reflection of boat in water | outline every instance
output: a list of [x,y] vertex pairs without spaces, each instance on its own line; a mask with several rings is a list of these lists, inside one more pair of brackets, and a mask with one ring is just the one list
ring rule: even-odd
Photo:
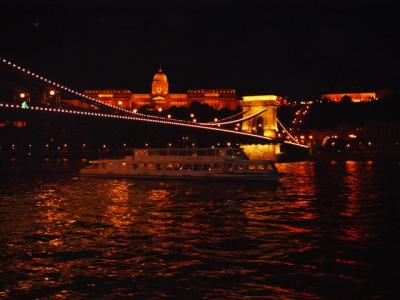
[[280,177],[273,161],[263,160],[249,160],[241,148],[198,148],[194,149],[184,148],[169,148],[167,149],[134,149],[132,156],[127,156],[122,159],[107,159],[92,161],[90,165],[80,170],[81,175],[105,177],[142,178],[188,179],[233,180],[256,181],[277,181]]

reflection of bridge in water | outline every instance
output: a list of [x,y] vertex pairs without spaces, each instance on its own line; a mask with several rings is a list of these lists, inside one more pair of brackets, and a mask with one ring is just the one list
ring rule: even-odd
[[[197,123],[193,120],[189,121],[182,120],[138,113],[136,110],[131,110],[112,105],[90,97],[65,85],[56,82],[5,59],[0,58],[0,62],[7,67],[10,71],[21,75],[28,80],[34,80],[36,84],[40,84],[45,89],[51,89],[51,95],[59,98],[61,92],[69,93],[79,98],[79,100],[97,109],[87,110],[64,107],[60,100],[52,105],[32,105],[22,99],[10,101],[0,102],[0,115],[6,118],[15,118],[19,120],[27,118],[32,118],[36,115],[46,116],[47,115],[60,115],[76,119],[83,118],[101,119],[102,121],[109,120],[116,120],[127,122],[145,123],[163,126],[169,126],[219,134],[239,137],[244,143],[248,142],[267,145],[287,144],[302,148],[308,147],[299,143],[293,139],[289,140],[278,139],[277,136],[278,125],[284,126],[279,121],[277,117],[277,108],[279,104],[275,96],[251,96],[243,97],[243,112],[219,121],[211,122]],[[241,125],[231,129],[225,127],[233,124]],[[262,151],[261,146],[257,146],[257,151]],[[21,94],[21,98],[26,98],[25,94]],[[251,151],[256,150],[252,147]]]

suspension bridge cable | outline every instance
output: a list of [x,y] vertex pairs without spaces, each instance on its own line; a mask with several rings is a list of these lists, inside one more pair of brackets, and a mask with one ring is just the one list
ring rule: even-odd
[[[163,117],[148,115],[135,112],[95,99],[75,90],[51,80],[30,70],[4,58],[0,57],[0,63],[3,63],[5,65],[23,73],[23,74],[42,81],[48,84],[72,94],[76,96],[80,97],[82,102],[88,102],[89,104],[93,104],[97,106],[102,106],[110,108],[116,111],[127,113],[131,115],[137,115],[151,119],[166,120],[171,120],[171,119]],[[191,124],[191,122],[176,119],[172,119],[172,120],[186,124]]]
[[[245,111],[240,111],[240,112],[235,114],[222,119],[219,121],[225,121],[233,118],[237,116],[242,115],[248,111],[250,110],[248,109]],[[219,122],[218,121],[214,122],[205,122],[200,124],[207,125],[211,125],[217,123],[215,122]]]
[[234,123],[241,122],[251,119],[262,113],[268,109],[269,108],[265,108],[251,115],[244,118],[238,119],[231,121],[224,122],[208,123],[198,123],[202,125],[212,126],[216,126],[232,124]]
[[277,117],[277,120],[278,124],[282,127],[290,138],[294,143],[295,144],[302,146],[306,146],[304,145],[299,143],[290,133],[284,126]]

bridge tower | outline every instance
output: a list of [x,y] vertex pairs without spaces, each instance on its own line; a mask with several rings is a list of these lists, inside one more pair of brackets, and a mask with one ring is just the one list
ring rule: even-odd
[[252,119],[243,122],[242,126],[242,130],[251,133],[262,135],[267,137],[276,138],[277,134],[277,108],[280,104],[280,100],[278,96],[272,95],[259,95],[255,96],[243,96],[242,107],[245,112],[243,116],[244,118],[256,113],[264,109],[266,110],[259,115]]
[[[280,97],[273,95],[257,95],[255,96],[244,96],[242,103],[243,111],[245,111],[243,118],[247,117],[263,110],[265,111],[251,119],[247,120],[242,123],[242,130],[246,132],[257,134],[276,139],[278,127],[277,122],[277,109],[279,106],[281,101]],[[261,159],[276,160],[276,154],[280,154],[280,148],[278,144],[272,143],[271,144],[261,145],[241,145],[247,155],[252,159]]]

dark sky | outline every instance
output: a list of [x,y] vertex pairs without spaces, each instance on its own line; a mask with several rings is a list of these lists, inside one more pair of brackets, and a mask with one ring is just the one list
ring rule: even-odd
[[137,1],[75,0],[65,1],[2,1],[0,5],[0,56],[8,58],[75,88],[128,88],[136,92],[149,92],[152,76],[159,64],[163,65],[168,76],[172,92],[183,92],[188,88],[235,88],[240,95],[263,93],[273,93],[295,97],[319,96],[320,92],[362,89],[396,88],[399,84],[400,58],[398,19],[400,14],[394,1],[337,1],[333,0],[317,1],[284,0],[276,1],[234,0],[148,1],[144,4]]

